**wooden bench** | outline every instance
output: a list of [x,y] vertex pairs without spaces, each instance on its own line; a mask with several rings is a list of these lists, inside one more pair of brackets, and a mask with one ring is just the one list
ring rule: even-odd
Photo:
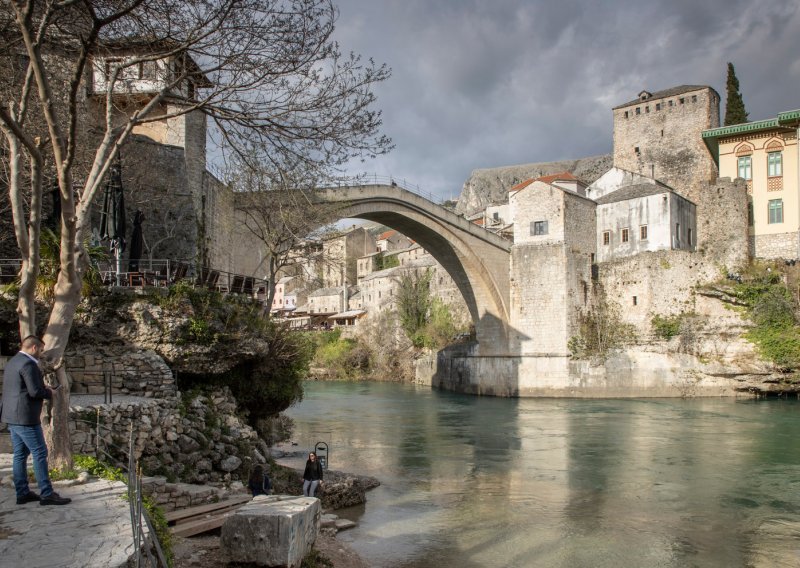
[[242,506],[251,501],[251,497],[247,495],[241,495],[232,497],[223,501],[168,512],[164,515],[171,528],[172,534],[185,537],[203,533],[221,527],[225,519]]

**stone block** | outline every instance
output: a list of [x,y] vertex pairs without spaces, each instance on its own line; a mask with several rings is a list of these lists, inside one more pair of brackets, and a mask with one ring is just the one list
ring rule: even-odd
[[232,562],[248,562],[260,566],[276,566],[299,567],[303,559],[310,551],[319,531],[321,510],[320,502],[317,498],[299,497],[286,499],[278,496],[258,496],[227,519],[221,529],[221,548]]

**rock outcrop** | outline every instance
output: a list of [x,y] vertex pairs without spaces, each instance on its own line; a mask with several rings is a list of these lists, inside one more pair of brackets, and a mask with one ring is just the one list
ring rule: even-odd
[[568,171],[589,185],[612,167],[612,155],[589,157],[579,159],[537,163],[473,170],[464,185],[456,207],[456,213],[468,215],[483,209],[488,205],[506,203],[508,190],[514,185],[529,178]]

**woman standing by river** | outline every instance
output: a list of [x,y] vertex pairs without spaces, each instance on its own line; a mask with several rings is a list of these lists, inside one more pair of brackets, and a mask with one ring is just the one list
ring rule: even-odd
[[322,484],[323,477],[323,473],[321,465],[315,453],[311,452],[307,461],[306,464],[303,476],[304,481],[303,486],[303,495],[312,497],[315,496],[317,487]]

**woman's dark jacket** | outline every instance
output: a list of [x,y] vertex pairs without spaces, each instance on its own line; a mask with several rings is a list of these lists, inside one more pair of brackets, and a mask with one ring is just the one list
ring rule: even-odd
[[318,459],[313,462],[309,459],[307,460],[303,476],[304,480],[314,481],[323,479],[323,472],[321,464]]

